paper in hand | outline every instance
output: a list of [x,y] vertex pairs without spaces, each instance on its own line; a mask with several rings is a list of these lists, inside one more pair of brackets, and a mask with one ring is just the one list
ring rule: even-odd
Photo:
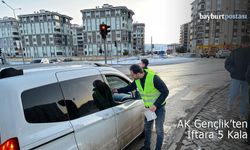
[[145,109],[144,114],[147,120],[147,121],[151,121],[156,119],[157,117],[156,113],[152,111],[149,109]]

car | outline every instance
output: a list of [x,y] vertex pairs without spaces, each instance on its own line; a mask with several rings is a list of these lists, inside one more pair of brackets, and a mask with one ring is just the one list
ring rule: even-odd
[[51,63],[61,63],[62,61],[60,59],[56,58],[53,58],[48,61]]
[[71,58],[66,58],[62,61],[65,62],[72,62],[74,60]]
[[144,125],[144,107],[143,102],[139,97],[137,91],[124,94],[114,94],[112,99],[108,101],[113,101],[116,105],[111,105],[104,109],[99,109],[93,97],[93,82],[99,80],[110,87],[110,89],[122,87],[131,83],[131,80],[125,75],[116,69],[109,67],[81,64],[81,65],[59,64],[49,64],[45,66],[27,68],[23,69],[17,68],[6,68],[1,70],[0,89],[1,101],[0,110],[0,114],[5,114],[0,116],[0,149],[7,148],[11,145],[15,148],[26,149],[72,149],[91,150],[96,149],[107,150],[115,150],[124,148],[137,137],[143,133]]
[[34,59],[30,62],[31,64],[36,63],[49,64],[50,62],[48,58],[43,58],[39,59]]
[[230,51],[225,49],[221,49],[223,50],[219,50],[216,54],[216,58],[226,58],[230,56]]

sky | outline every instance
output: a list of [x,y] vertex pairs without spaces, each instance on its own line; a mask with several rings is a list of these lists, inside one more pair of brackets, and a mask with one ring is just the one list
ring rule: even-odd
[[[97,6],[101,6],[104,4],[109,4],[115,6],[125,6],[129,9],[133,10],[135,14],[132,21],[140,23],[145,23],[145,43],[147,44],[151,43],[151,37],[154,44],[162,44],[179,43],[180,25],[191,21],[191,5],[190,5],[193,0],[69,0],[30,0],[3,0],[7,3],[14,8],[21,8],[21,10],[17,10],[15,11],[17,15],[24,14],[31,14],[42,9],[57,12],[61,14],[67,15],[73,18],[72,23],[82,25],[82,15],[80,10],[85,9],[92,9]],[[1,2],[0,5],[0,19],[6,16],[13,17],[13,11]]]

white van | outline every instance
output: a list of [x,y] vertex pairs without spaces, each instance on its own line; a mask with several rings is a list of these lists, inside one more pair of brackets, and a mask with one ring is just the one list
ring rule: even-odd
[[144,117],[143,112],[144,106],[142,100],[136,97],[136,92],[125,94],[119,94],[113,95],[112,101],[116,103],[104,109],[99,109],[94,100],[93,95],[93,81],[100,80],[104,82],[112,89],[126,86],[131,82],[129,78],[120,72],[113,68],[107,67],[98,67],[90,65],[79,65],[51,66],[49,65],[38,68],[19,70],[10,69],[6,71],[6,69],[1,71],[0,88],[0,149],[7,149],[11,147],[14,149],[45,149],[54,150],[58,149],[63,150],[72,150],[76,149],[83,150],[115,150],[122,149],[143,132],[143,127]]

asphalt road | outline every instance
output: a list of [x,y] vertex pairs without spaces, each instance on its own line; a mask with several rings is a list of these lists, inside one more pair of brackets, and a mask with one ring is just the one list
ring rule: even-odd
[[[192,109],[196,104],[200,102],[203,97],[211,90],[218,88],[228,83],[230,79],[229,75],[224,68],[224,63],[225,59],[202,58],[204,59],[197,58],[197,60],[193,62],[179,64],[169,65],[149,66],[152,70],[156,71],[169,88],[170,93],[167,99],[165,124],[164,122],[165,131],[164,148],[171,139],[171,132],[175,129],[179,119],[184,118],[190,113],[192,113]],[[143,138],[138,138],[125,149],[128,150],[135,150],[140,148],[143,144]],[[117,68],[125,73],[128,73],[128,66],[121,66]],[[153,136],[152,150],[155,141]]]

